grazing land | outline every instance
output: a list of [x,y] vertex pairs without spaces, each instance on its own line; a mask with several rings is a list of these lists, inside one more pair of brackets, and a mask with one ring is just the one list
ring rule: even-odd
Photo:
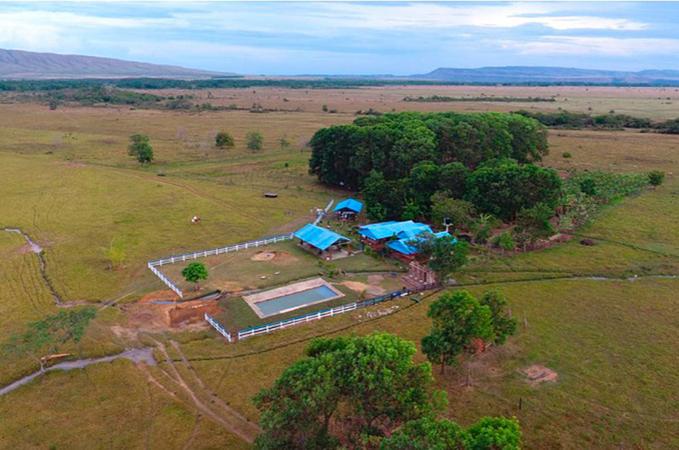
[[[72,359],[113,355],[132,347],[153,347],[157,365],[136,364],[122,359],[73,371],[52,371],[0,398],[0,447],[108,448],[248,448],[259,415],[250,398],[271,384],[315,336],[388,331],[417,342],[430,330],[427,308],[438,292],[406,298],[231,344],[200,322],[174,328],[150,322],[155,312],[144,302],[166,287],[146,269],[146,261],[166,255],[216,247],[296,229],[314,219],[313,210],[347,194],[319,184],[308,172],[309,138],[321,127],[352,122],[358,110],[478,111],[555,110],[602,114],[610,111],[661,120],[679,117],[679,92],[674,88],[389,86],[351,89],[291,89],[273,88],[194,90],[195,101],[249,108],[255,103],[279,112],[150,110],[116,106],[62,106],[52,111],[45,105],[3,97],[0,109],[0,228],[20,228],[44,249],[44,277],[39,259],[19,234],[0,231],[0,334],[5,338],[47,315],[92,304],[98,310],[83,339],[54,349]],[[504,347],[492,349],[437,377],[437,385],[450,393],[446,415],[466,426],[484,415],[515,415],[521,422],[526,448],[674,448],[679,446],[679,362],[676,357],[679,350],[679,208],[679,137],[665,134],[590,130],[550,130],[550,152],[542,163],[565,173],[572,168],[624,172],[665,171],[665,184],[605,207],[573,240],[544,250],[519,254],[479,254],[453,278],[476,294],[492,287],[505,292],[513,315],[519,319],[519,331]],[[256,251],[205,259],[210,275],[203,289],[234,291],[274,286],[320,275],[317,260],[290,242],[266,249],[286,257],[256,261]],[[353,300],[362,294],[349,283],[373,284],[387,291],[400,286],[389,275],[376,282],[372,272],[397,272],[395,265],[359,255],[335,263],[347,273],[332,282]],[[0,388],[40,368],[36,356],[3,352],[0,356]],[[156,156],[153,165],[141,166],[127,154],[128,137],[135,132],[149,135]],[[478,97],[555,98],[556,102],[404,102],[403,97]],[[224,321],[243,326],[259,323],[237,295],[223,300]],[[531,382],[523,371],[536,364],[556,372],[555,381]],[[247,150],[245,135],[252,130],[263,133],[262,150]],[[234,136],[234,148],[215,148],[214,135],[223,130]],[[122,263],[113,265],[106,252],[114,244],[125,250]],[[179,95],[179,91],[147,91],[159,95]],[[580,245],[580,238],[594,239],[595,246]],[[49,291],[50,283],[61,301],[59,306]],[[168,270],[179,280],[181,266]],[[264,198],[264,192],[277,192],[278,198]]]

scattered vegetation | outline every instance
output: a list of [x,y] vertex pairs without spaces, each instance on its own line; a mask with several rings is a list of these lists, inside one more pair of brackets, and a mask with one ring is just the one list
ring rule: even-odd
[[69,342],[78,343],[83,337],[90,321],[96,316],[96,309],[92,307],[77,309],[62,310],[55,314],[29,324],[26,332],[11,335],[7,341],[1,346],[4,354],[29,355],[40,362],[41,368],[43,364],[39,356],[40,351],[57,352],[60,346]]
[[407,96],[403,98],[403,102],[426,102],[424,103],[437,102],[501,102],[505,103],[514,102],[526,103],[537,102],[554,102],[557,100],[553,97],[529,97],[489,96],[481,95],[483,96],[456,97],[435,95],[430,96],[423,96],[413,97]]

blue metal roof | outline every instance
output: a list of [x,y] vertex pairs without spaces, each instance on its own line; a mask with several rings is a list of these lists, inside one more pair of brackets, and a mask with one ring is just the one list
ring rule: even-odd
[[432,232],[431,228],[427,225],[409,220],[400,222],[390,221],[366,225],[359,228],[359,235],[375,240],[385,239],[390,237],[409,238],[407,237],[413,238],[424,232]]
[[350,241],[350,239],[343,236],[328,229],[311,224],[308,224],[295,232],[294,236],[307,243],[321,250],[325,250],[332,245],[339,241]]
[[347,209],[354,212],[358,214],[362,211],[363,207],[363,203],[355,199],[351,198],[346,199],[341,201],[335,206],[334,211],[335,213],[344,209]]
[[[405,255],[412,255],[417,253],[417,249],[412,245],[415,240],[422,239],[422,234],[418,237],[412,238],[404,238],[388,242],[386,245],[390,249]],[[452,238],[451,241],[455,244],[458,240],[449,233],[445,231],[433,233],[434,238]]]

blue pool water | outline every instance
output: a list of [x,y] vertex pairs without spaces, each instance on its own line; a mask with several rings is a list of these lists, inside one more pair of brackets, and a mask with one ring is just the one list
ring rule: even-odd
[[299,308],[311,304],[320,302],[337,296],[337,293],[324,284],[317,287],[303,291],[282,296],[269,300],[255,303],[264,316],[271,316],[286,311]]

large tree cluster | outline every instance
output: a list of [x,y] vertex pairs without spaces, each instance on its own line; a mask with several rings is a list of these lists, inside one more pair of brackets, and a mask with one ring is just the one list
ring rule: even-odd
[[432,217],[432,195],[437,194],[440,201],[445,197],[470,201],[481,212],[487,212],[503,218],[512,218],[523,208],[529,208],[539,203],[553,204],[560,193],[560,180],[554,171],[534,166],[548,151],[545,127],[535,120],[518,114],[498,113],[425,113],[405,112],[357,118],[353,124],[329,127],[319,130],[311,140],[312,154],[310,161],[310,170],[321,182],[354,190],[361,190],[367,203],[367,214],[375,220],[405,218]]
[[364,337],[357,336],[314,339],[306,350],[305,356],[289,366],[271,388],[262,390],[255,398],[255,404],[261,410],[260,423],[262,433],[255,442],[255,448],[263,450],[286,449],[321,450],[338,448],[399,450],[403,449],[514,450],[520,448],[521,432],[517,420],[500,417],[485,417],[466,429],[446,419],[437,419],[436,414],[446,406],[446,392],[434,390],[431,364],[413,362],[416,351],[415,344],[388,333],[375,333]]

